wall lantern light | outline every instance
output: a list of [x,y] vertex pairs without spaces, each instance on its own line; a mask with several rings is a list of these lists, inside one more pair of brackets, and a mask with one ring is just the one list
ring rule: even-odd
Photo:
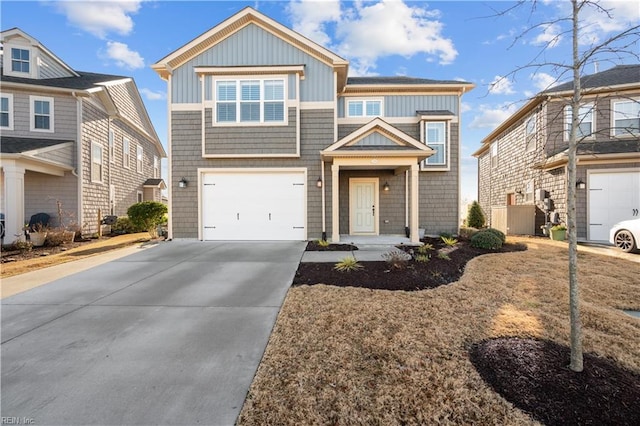
[[188,185],[188,180],[187,182],[186,178],[182,177],[183,178],[179,181],[178,186],[181,188],[186,188]]
[[586,184],[582,179],[578,179],[578,181],[576,183],[576,188],[579,189],[586,189]]
[[323,182],[321,178],[322,177],[319,177],[316,182],[316,187],[318,188],[322,188],[323,184]]
[[384,186],[383,184],[383,191],[388,192],[390,190],[390,186],[389,186],[388,182],[385,182]]

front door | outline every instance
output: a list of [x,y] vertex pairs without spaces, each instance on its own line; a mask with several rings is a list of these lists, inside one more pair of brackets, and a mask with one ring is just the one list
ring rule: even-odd
[[369,235],[378,235],[378,215],[379,211],[378,204],[378,178],[352,178],[349,180],[350,200],[350,234]]

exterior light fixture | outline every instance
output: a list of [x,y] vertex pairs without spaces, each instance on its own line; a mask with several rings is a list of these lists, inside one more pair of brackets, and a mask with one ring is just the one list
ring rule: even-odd
[[323,182],[321,178],[322,177],[319,177],[316,182],[316,187],[321,188],[322,188],[323,184]]
[[384,186],[383,184],[383,191],[388,192],[390,190],[390,186],[389,186],[388,182],[385,182]]
[[188,185],[188,180],[187,182],[186,178],[182,177],[183,178],[179,181],[178,186],[181,188],[186,188]]
[[579,189],[586,189],[586,184],[582,179],[578,179],[576,183],[576,188]]

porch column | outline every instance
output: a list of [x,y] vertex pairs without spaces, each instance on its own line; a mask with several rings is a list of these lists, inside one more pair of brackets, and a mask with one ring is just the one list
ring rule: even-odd
[[339,226],[339,165],[333,164],[331,168],[332,172],[332,236],[331,238],[333,243],[337,243],[340,241]]
[[3,162],[2,166],[4,175],[4,207],[3,211],[5,215],[5,236],[4,241],[10,244],[24,234],[22,229],[25,220],[24,201],[24,179],[25,169],[14,164],[7,164]]
[[412,243],[419,243],[420,238],[419,235],[419,204],[418,206],[419,198],[419,164],[412,164],[410,174],[411,201],[410,224],[410,239]]

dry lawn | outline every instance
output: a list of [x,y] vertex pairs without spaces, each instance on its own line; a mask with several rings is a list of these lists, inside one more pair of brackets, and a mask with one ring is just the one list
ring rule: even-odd
[[[541,337],[568,346],[568,290],[566,245],[532,244],[527,252],[485,255],[471,260],[459,282],[429,290],[413,292],[397,292],[319,285],[290,288],[266,351],[239,418],[240,425],[293,424],[377,425],[400,424],[536,424],[527,414],[515,408],[486,385],[469,361],[468,349],[471,343],[498,336]],[[582,313],[585,351],[612,359],[622,367],[640,373],[640,321],[622,313],[620,309],[640,309],[640,264],[620,259],[579,252],[579,275],[582,291]]]

